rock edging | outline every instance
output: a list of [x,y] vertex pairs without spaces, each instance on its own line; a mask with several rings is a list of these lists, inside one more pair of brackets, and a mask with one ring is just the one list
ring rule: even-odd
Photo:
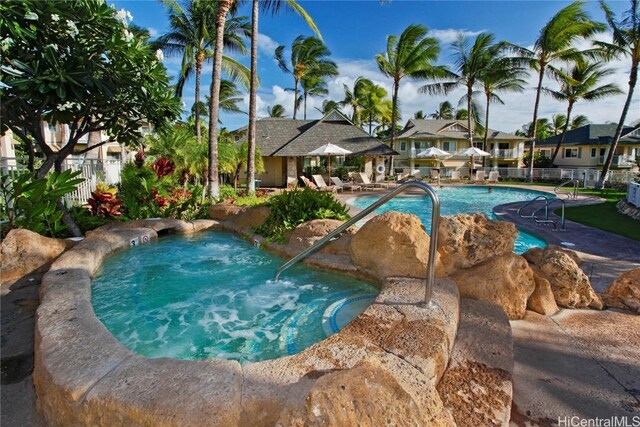
[[424,298],[423,280],[392,278],[384,280],[380,295],[364,313],[340,332],[293,356],[240,366],[239,362],[215,359],[197,362],[168,359],[148,359],[134,354],[117,341],[95,316],[91,303],[91,279],[104,258],[115,251],[156,238],[159,232],[188,233],[207,228],[222,228],[218,221],[185,222],[168,220],[142,221],[120,227],[113,225],[89,233],[86,239],[56,260],[42,281],[40,306],[37,311],[34,380],[38,396],[37,406],[47,423],[54,425],[241,425],[251,421],[253,425],[325,423],[356,423],[362,419],[399,424],[424,424],[436,421],[442,425],[452,425],[435,387],[445,371],[456,334],[459,314],[459,295],[454,283],[442,278],[436,282],[433,295],[434,308],[424,308],[419,304]]

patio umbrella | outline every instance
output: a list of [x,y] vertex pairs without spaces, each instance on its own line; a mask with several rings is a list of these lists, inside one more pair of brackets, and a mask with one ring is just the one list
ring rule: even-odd
[[432,158],[436,159],[440,157],[446,157],[451,155],[451,154],[443,150],[439,149],[435,147],[430,147],[420,152],[415,156],[418,158]]
[[476,147],[471,147],[466,149],[459,153],[457,155],[470,157],[470,176],[472,175],[473,163],[473,157],[476,156],[484,157],[485,156],[490,156],[490,153],[487,152],[480,149]]
[[331,176],[331,162],[330,160],[332,155],[341,156],[353,153],[350,151],[342,148],[334,144],[328,143],[306,154],[312,156],[328,156],[328,168],[330,178]]

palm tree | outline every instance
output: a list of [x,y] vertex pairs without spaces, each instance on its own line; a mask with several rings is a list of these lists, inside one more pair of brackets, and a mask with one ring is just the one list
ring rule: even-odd
[[[437,66],[433,64],[440,52],[440,47],[437,39],[427,36],[428,30],[423,26],[414,24],[407,27],[399,37],[392,35],[388,36],[386,52],[376,55],[375,59],[381,72],[393,80],[392,91],[391,136],[390,146],[393,150],[395,144],[398,102],[398,92],[401,79],[407,77],[419,80],[434,80],[451,77],[452,73],[444,66]],[[390,170],[393,170],[393,157],[391,157]]]
[[341,106],[350,106],[352,109],[351,121],[357,125],[361,125],[361,118],[358,113],[358,108],[360,108],[363,100],[362,97],[364,91],[368,86],[374,84],[369,80],[361,76],[355,80],[352,91],[346,84],[343,85],[345,97],[340,103]]
[[414,113],[414,119],[421,120],[426,119],[426,116],[424,112],[425,111],[419,110]]
[[574,129],[585,126],[585,125],[589,124],[589,119],[584,115],[576,115],[571,121],[570,125],[570,129]]
[[212,75],[212,83],[210,89],[209,128],[209,168],[208,172],[209,196],[216,198],[219,196],[218,160],[218,144],[217,127],[219,116],[219,107],[222,64],[222,56],[224,45],[224,32],[227,15],[236,4],[236,0],[220,0],[214,4],[218,7],[215,13],[215,45]]
[[[181,97],[186,82],[195,72],[195,110],[193,114],[196,122],[196,138],[201,141],[200,119],[202,115],[200,111],[201,104],[200,99],[200,86],[203,63],[212,55],[211,49],[212,39],[208,29],[214,26],[214,11],[206,1],[200,0],[188,0],[184,8],[175,0],[163,0],[164,5],[168,8],[171,31],[159,37],[153,44],[159,48],[163,49],[168,56],[177,55],[182,55],[182,63],[180,75],[176,87],[176,96]],[[224,36],[224,45],[227,50],[243,53],[246,49],[241,37],[249,32],[248,23],[245,18],[232,18],[226,25]],[[224,55],[222,59],[224,68],[230,76],[244,83],[248,82],[249,70],[236,60]]]
[[454,118],[453,105],[448,101],[444,101],[438,105],[438,109],[433,113],[429,115],[429,118],[440,120],[450,120]]
[[420,90],[431,94],[446,94],[458,87],[465,87],[466,93],[460,101],[466,100],[467,111],[473,113],[467,115],[467,124],[470,147],[473,147],[473,135],[477,130],[472,124],[474,115],[479,117],[479,111],[476,105],[473,104],[474,89],[479,85],[483,74],[488,68],[490,64],[498,55],[500,50],[498,46],[494,45],[494,36],[489,33],[482,33],[477,36],[473,45],[470,45],[470,39],[460,34],[452,46],[454,53],[453,53],[458,74],[453,82],[436,83],[423,86]]
[[255,155],[256,147],[255,143],[256,115],[256,97],[258,85],[258,79],[257,74],[258,66],[257,62],[258,58],[257,48],[258,42],[258,24],[260,4],[265,11],[271,11],[273,15],[278,14],[285,7],[294,11],[301,16],[321,40],[321,35],[315,23],[304,9],[294,0],[278,1],[280,0],[252,0],[252,21],[251,44],[251,75],[249,97],[249,110],[247,166],[248,170],[248,189],[249,193],[255,192],[255,168],[256,160]]
[[324,115],[328,114],[329,113],[334,110],[339,111],[340,111],[340,103],[336,101],[330,100],[324,100],[322,104],[322,108],[321,109],[316,107],[315,108]]
[[303,117],[305,121],[307,118],[307,100],[308,96],[324,96],[328,94],[327,84],[324,77],[321,77],[314,74],[304,76],[301,81],[303,104]]
[[[538,72],[538,81],[534,106],[531,134],[530,150],[532,154],[535,148],[538,119],[538,111],[544,76],[548,69],[555,70],[550,64],[557,60],[571,60],[579,58],[583,54],[573,47],[573,43],[582,38],[588,38],[605,29],[602,24],[591,21],[589,14],[583,10],[584,1],[576,1],[557,12],[541,30],[532,50],[512,46],[523,55],[531,60],[531,67]],[[529,182],[533,182],[533,162],[529,162],[528,177]]]
[[285,109],[281,104],[276,104],[272,107],[267,107],[267,111],[269,115],[269,117],[278,118],[284,118],[285,116]]
[[631,59],[631,66],[629,80],[628,84],[629,88],[626,101],[623,108],[611,145],[607,158],[603,167],[601,175],[596,184],[596,188],[604,188],[604,184],[608,177],[614,154],[621,136],[628,111],[630,107],[635,87],[637,83],[638,69],[640,61],[640,8],[638,0],[630,0],[630,8],[624,12],[621,21],[617,21],[615,15],[607,5],[601,0],[601,7],[605,13],[606,19],[609,26],[613,32],[613,40],[611,44],[599,42],[600,47],[604,48],[610,54],[614,56],[629,56]]
[[553,129],[553,136],[557,135],[561,132],[565,125],[567,121],[567,117],[563,114],[554,114],[551,119],[551,121]]
[[293,41],[290,61],[291,67],[290,69],[283,56],[285,46],[281,45],[276,48],[275,57],[281,70],[288,74],[294,75],[294,109],[293,118],[295,121],[298,105],[300,80],[311,75],[318,77],[324,77],[335,76],[338,74],[337,65],[326,58],[330,55],[330,52],[321,40],[314,37],[309,37],[299,36]]
[[520,66],[509,58],[501,57],[491,58],[484,70],[480,74],[479,79],[482,84],[486,100],[485,115],[484,125],[485,129],[482,149],[486,151],[488,146],[489,112],[491,103],[505,104],[497,93],[504,92],[522,92],[525,88],[526,82],[523,78],[527,73],[524,67]]
[[601,64],[592,62],[582,59],[577,59],[570,70],[559,70],[555,75],[561,86],[559,90],[555,90],[543,88],[544,92],[550,95],[556,100],[565,101],[568,103],[564,127],[553,154],[551,158],[551,163],[555,160],[563,142],[570,123],[571,114],[574,106],[579,100],[592,101],[596,101],[612,95],[621,93],[620,89],[614,84],[606,84],[598,86],[601,79],[612,74],[614,70],[608,69],[604,69]]
[[363,123],[366,116],[368,122],[370,136],[373,130],[373,121],[380,121],[380,117],[384,112],[386,107],[385,106],[387,91],[382,87],[371,82],[363,90],[361,94],[361,107],[360,114],[361,120]]
[[[220,84],[219,101],[219,110],[229,113],[247,113],[242,111],[239,105],[243,100],[241,91],[237,87],[235,83],[229,80],[223,79]],[[211,98],[206,95],[207,106],[211,102]]]

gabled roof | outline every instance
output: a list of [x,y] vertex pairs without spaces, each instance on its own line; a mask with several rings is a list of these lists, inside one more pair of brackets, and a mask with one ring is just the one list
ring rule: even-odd
[[[605,145],[611,143],[618,124],[589,124],[566,132],[563,146],[581,145]],[[639,131],[640,127],[636,127],[624,126],[619,144],[640,144],[640,135],[635,131]],[[540,141],[536,146],[540,147],[552,146],[555,147],[561,138],[561,134]]]
[[[466,122],[462,120],[447,120],[425,119],[410,119],[407,123],[404,129],[398,134],[397,138],[430,139],[438,138],[459,139],[468,139],[468,130]],[[526,138],[504,132],[488,129],[488,140],[525,140]]]
[[[319,120],[296,120],[285,118],[265,118],[256,121],[256,144],[259,148],[263,156],[284,156],[301,157],[327,143],[332,143],[353,152],[353,155],[397,155],[397,153],[377,138],[371,136],[366,132],[353,124],[344,116],[336,111],[332,111]],[[245,131],[244,127],[233,132]]]

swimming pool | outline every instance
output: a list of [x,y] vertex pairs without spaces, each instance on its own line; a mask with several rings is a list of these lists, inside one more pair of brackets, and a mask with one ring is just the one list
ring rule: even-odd
[[375,298],[379,291],[374,286],[347,276],[325,272],[302,265],[295,266],[278,283],[271,280],[277,268],[283,263],[281,259],[249,244],[233,234],[224,232],[204,232],[189,236],[168,236],[151,243],[118,253],[106,259],[92,284],[92,303],[97,316],[114,336],[129,349],[144,356],[196,360],[211,358],[231,359],[244,363],[270,359],[296,353],[336,332],[363,311]]
[[[471,214],[477,212],[481,212],[490,218],[497,219],[492,211],[494,206],[531,199],[542,194],[549,195],[538,191],[519,189],[504,187],[470,186],[434,188],[438,195],[441,203],[441,215],[453,215],[459,213]],[[427,195],[409,195],[396,197],[375,211],[381,214],[390,210],[413,214],[419,217],[430,234],[432,208],[431,203]],[[520,231],[515,244],[514,252],[520,254],[533,247],[546,247],[546,242],[531,234]],[[346,203],[361,209],[365,208],[378,199],[380,195],[370,195],[349,199]]]

